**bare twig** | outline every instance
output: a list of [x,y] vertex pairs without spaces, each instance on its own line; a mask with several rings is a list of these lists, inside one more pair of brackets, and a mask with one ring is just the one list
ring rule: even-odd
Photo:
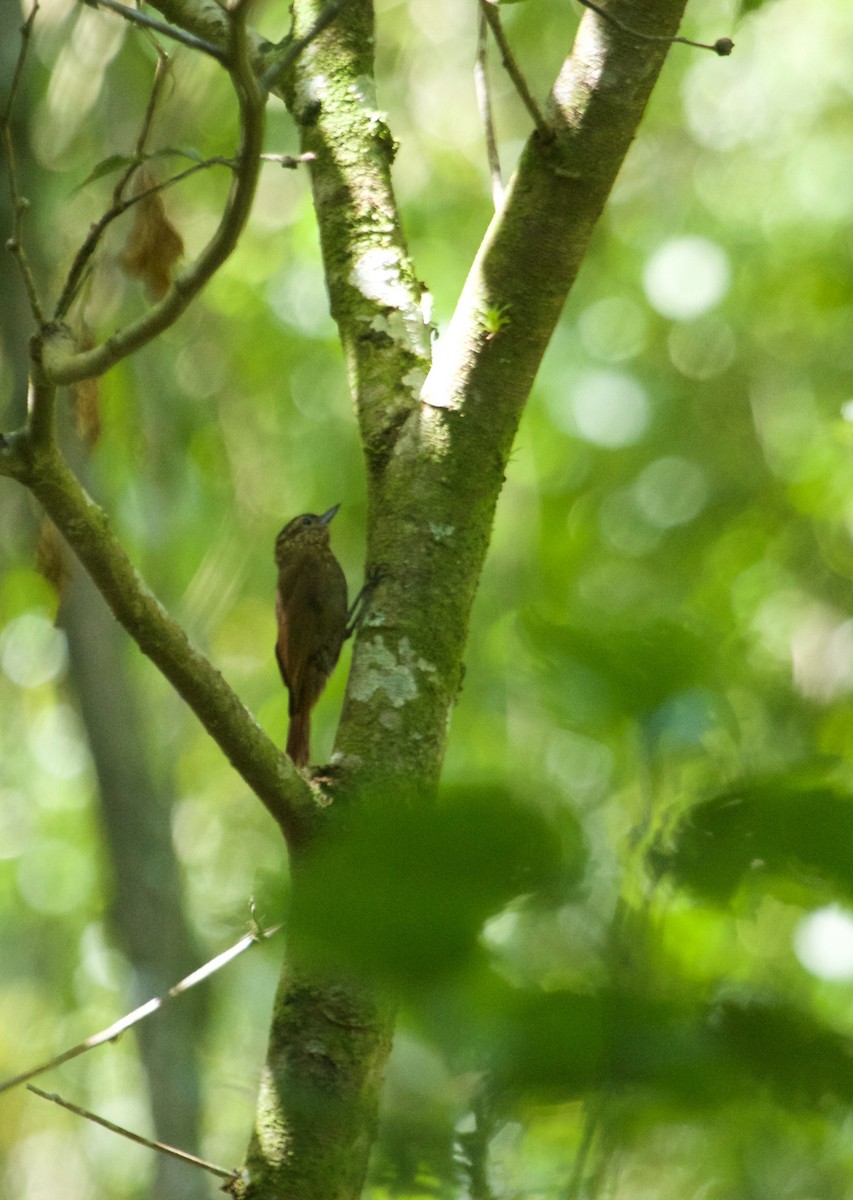
[[[169,62],[168,54],[153,39],[158,58],[153,82],[134,152],[134,159],[140,160],[144,157],[146,145],[161,92],[166,79]],[[122,202],[124,190],[138,166],[138,162],[133,162],[119,178],[113,193],[113,205]]]
[[484,131],[494,206],[497,211],[503,199],[503,188],[500,163],[495,133],[487,70],[487,35],[488,27],[485,14],[481,8],[478,21],[478,31],[477,50],[474,69],[474,79],[476,96]]
[[48,1093],[33,1085],[27,1085],[29,1091],[111,1131],[134,1142],[202,1169],[218,1177],[230,1180],[236,1179],[240,1173],[236,1170],[228,1170],[201,1158],[161,1142],[152,1140],[133,1132],[67,1100],[54,1093]]
[[39,6],[38,0],[34,0],[31,10],[20,30],[21,40],[7,101],[0,120],[0,136],[7,162],[9,189],[13,212],[13,228],[11,237],[6,241],[6,247],[16,259],[28,297],[30,307],[37,324],[41,327],[45,320],[44,310],[38,295],[34,275],[23,247],[22,235],[24,217],[30,204],[20,193],[18,187],[16,158],[10,128],[13,106],[20,83],[28,51],[32,29]]
[[26,59],[32,27],[39,8],[38,0],[34,0],[31,10],[20,30],[21,38],[21,43],[14,70],[6,105],[0,118],[0,122],[6,126],[10,118],[15,98]]
[[182,994],[216,972],[262,939],[272,937],[282,927],[278,925],[266,930],[260,930],[256,927],[233,946],[211,960],[176,984],[164,996],[152,998],[108,1027],[47,1061],[20,1074],[0,1084],[0,1093],[20,1085],[41,1074],[107,1042],[114,1041],[129,1028],[160,1009],[166,1001]]
[[714,52],[720,56],[729,56],[734,48],[734,42],[726,37],[719,38],[712,44],[703,43],[680,36],[672,36],[649,34],[630,27],[610,12],[591,0],[577,0],[582,6],[592,11],[624,32],[631,36],[647,41],[677,43],[708,50]]
[[101,7],[117,13],[130,22],[176,41],[190,48],[207,54],[222,64],[227,64],[228,60],[227,52],[212,43],[208,42],[177,27],[161,22],[138,10],[130,8],[116,0],[86,0],[94,7]]
[[554,132],[545,120],[529,89],[525,80],[515,60],[503,30],[500,17],[494,0],[479,0],[481,10],[497,43],[502,55],[502,64],[506,70],[520,98],[531,117],[538,132],[543,139],[552,140]]
[[293,156],[285,154],[266,153],[261,155],[262,161],[267,162],[276,163],[285,169],[297,169],[299,165],[310,162],[315,160],[316,156],[313,152],[307,152],[297,156]]

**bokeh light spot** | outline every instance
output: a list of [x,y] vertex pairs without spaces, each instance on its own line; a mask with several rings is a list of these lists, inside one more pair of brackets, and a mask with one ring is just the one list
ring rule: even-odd
[[735,338],[730,325],[714,317],[709,317],[698,321],[674,325],[670,332],[668,343],[670,359],[678,371],[687,378],[703,381],[721,375],[731,364],[734,359],[736,350]]
[[94,883],[92,860],[74,845],[64,840],[42,838],[19,861],[17,874],[18,888],[23,898],[32,909],[42,913],[57,915],[79,908],[89,897]]
[[602,743],[568,730],[555,730],[549,738],[546,756],[547,768],[551,774],[562,782],[570,796],[583,804],[597,802],[606,794],[615,766],[615,760],[612,751]]
[[620,488],[606,496],[602,502],[599,514],[599,523],[602,533],[616,550],[632,557],[640,557],[653,551],[659,544],[662,536],[660,528],[651,524],[646,516],[638,507],[633,489]]
[[644,348],[647,338],[647,318],[640,306],[627,298],[617,296],[603,299],[587,307],[579,316],[578,329],[583,346],[591,356],[607,362],[618,362],[634,357]]
[[698,236],[686,236],[667,240],[648,260],[643,275],[643,284],[646,295],[653,308],[663,316],[678,320],[690,320],[702,315],[721,301],[729,288],[731,273],[727,255],[719,245],[707,238]]
[[803,967],[818,978],[833,981],[853,980],[853,916],[836,905],[830,905],[812,912],[800,921],[794,933],[794,947],[797,958]]
[[25,613],[9,622],[0,633],[0,666],[9,679],[21,687],[30,688],[37,687],[58,677],[64,671],[67,658],[66,640],[63,633],[44,615],[33,611]]
[[571,411],[577,432],[582,438],[599,446],[612,449],[633,444],[643,436],[649,424],[650,408],[646,393],[642,386],[630,376],[608,371],[594,371],[581,376],[571,398]]
[[49,774],[60,779],[71,779],[81,774],[87,764],[88,752],[80,731],[76,714],[66,705],[59,704],[44,709],[36,718],[31,727],[28,740],[33,755],[41,768]]
[[704,507],[708,498],[708,488],[704,471],[696,464],[679,457],[672,456],[659,459],[649,465],[639,476],[634,486],[634,492],[638,506],[646,518],[655,526],[664,529],[688,523],[695,518]]

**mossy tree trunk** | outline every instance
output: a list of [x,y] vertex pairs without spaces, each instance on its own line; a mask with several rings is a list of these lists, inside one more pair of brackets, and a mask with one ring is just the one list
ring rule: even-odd
[[[248,210],[243,192],[255,186],[248,159],[260,146],[260,99],[250,71],[259,71],[286,100],[307,152],[331,309],[339,328],[364,449],[369,501],[368,568],[382,567],[368,623],[358,633],[330,778],[308,785],[263,735],[217,673],[196,653],[139,580],[99,510],[89,502],[56,451],[50,433],[54,386],[105,369],[179,315],[204,272],[188,270],[140,326],[85,354],[70,350],[62,332],[46,323],[36,341],[32,411],[27,425],[0,445],[0,469],[32,489],[90,571],[120,620],[193,708],[226,755],[279,821],[293,855],[293,940],[277,997],[254,1132],[243,1177],[231,1190],[247,1200],[341,1200],[360,1195],[376,1127],[382,1076],[392,1039],[393,999],[350,969],[321,966],[299,949],[311,909],[300,897],[303,875],[344,814],[375,803],[428,804],[440,777],[450,712],[460,687],[470,612],[513,439],[535,375],[614,180],[635,134],[686,0],[609,0],[608,12],[655,37],[648,41],[587,10],[502,202],[483,239],[447,334],[433,347],[418,276],[409,257],[391,182],[394,140],[373,95],[374,14],[371,0],[349,0],[331,10],[319,0],[293,0],[293,45],[309,38],[299,54],[271,50],[237,19],[209,0],[152,0],[165,18],[226,51],[244,119],[243,159],[225,233],[236,236]],[[268,75],[277,53],[283,54],[278,75]]]

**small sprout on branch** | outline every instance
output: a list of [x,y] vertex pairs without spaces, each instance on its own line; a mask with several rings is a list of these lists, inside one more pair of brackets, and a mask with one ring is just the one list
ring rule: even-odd
[[509,315],[510,305],[499,304],[480,310],[480,325],[487,335],[487,340],[491,340],[503,329],[509,326],[511,319]]
[[37,535],[35,562],[36,568],[52,589],[58,600],[62,599],[66,588],[73,575],[59,531],[49,517],[43,516]]

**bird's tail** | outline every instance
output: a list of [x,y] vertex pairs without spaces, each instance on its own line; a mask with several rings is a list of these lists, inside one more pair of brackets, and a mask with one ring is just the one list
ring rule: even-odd
[[308,764],[310,756],[310,711],[294,711],[290,718],[286,748],[286,752],[296,767],[302,767]]

